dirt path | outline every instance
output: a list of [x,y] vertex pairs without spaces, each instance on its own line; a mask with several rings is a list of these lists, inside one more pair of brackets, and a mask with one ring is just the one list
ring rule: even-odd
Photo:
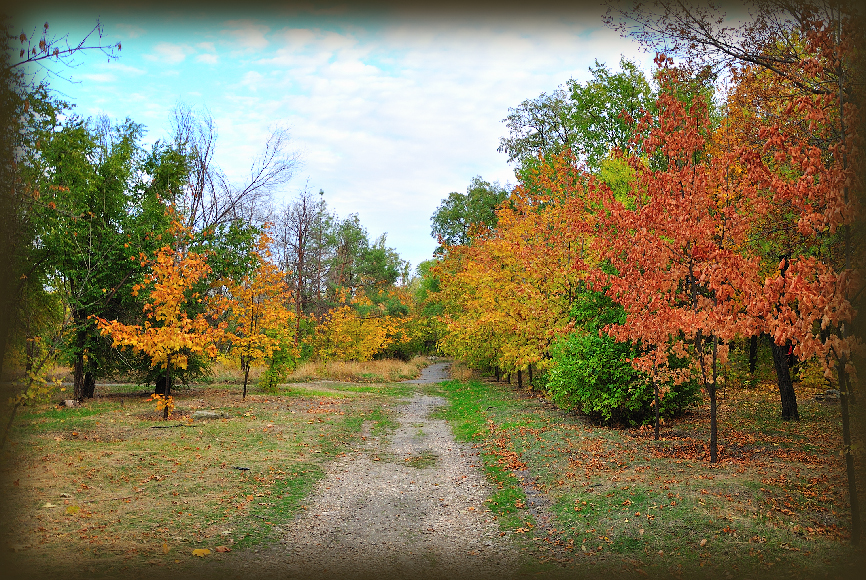
[[[502,536],[484,501],[492,491],[481,470],[478,452],[456,442],[445,420],[430,419],[431,411],[447,402],[442,398],[417,393],[400,409],[398,429],[381,439],[365,431],[366,443],[333,463],[305,506],[293,520],[282,523],[285,538],[280,544],[238,557],[251,560],[245,565],[235,559],[230,565],[238,577],[333,578],[508,578],[518,569],[518,551]],[[429,366],[418,380],[408,382],[421,384],[447,379],[447,362]]]

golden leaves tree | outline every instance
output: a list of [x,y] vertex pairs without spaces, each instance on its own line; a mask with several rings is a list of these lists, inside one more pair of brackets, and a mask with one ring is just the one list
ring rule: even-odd
[[[218,300],[218,309],[226,313],[227,330],[224,335],[232,354],[239,359],[240,367],[244,375],[243,399],[246,395],[249,375],[252,364],[270,357],[287,342],[282,339],[295,316],[286,306],[285,298],[288,294],[283,274],[270,259],[271,255],[269,248],[272,241],[265,230],[260,236],[253,254],[257,266],[253,272],[237,281],[223,280],[226,291]],[[298,355],[295,345],[288,347],[293,349],[293,356]]]
[[114,347],[129,348],[150,358],[151,367],[163,369],[167,376],[164,410],[164,419],[170,414],[172,371],[186,369],[190,356],[204,354],[214,358],[217,353],[216,343],[223,329],[208,320],[208,314],[214,319],[217,312],[210,300],[202,294],[201,286],[210,272],[205,256],[190,250],[188,245],[195,240],[193,234],[176,220],[169,231],[175,241],[160,248],[152,259],[141,253],[140,258],[143,266],[150,266],[144,282],[133,286],[134,296],[144,292],[149,297],[143,308],[144,322],[140,325],[124,324],[116,320],[95,319],[102,334],[112,335]]

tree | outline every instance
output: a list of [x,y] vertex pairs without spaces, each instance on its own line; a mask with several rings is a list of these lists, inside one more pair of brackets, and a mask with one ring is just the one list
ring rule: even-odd
[[185,217],[187,225],[195,231],[207,231],[217,226],[238,220],[253,223],[264,221],[271,194],[289,181],[300,162],[298,154],[287,150],[289,143],[289,132],[283,127],[274,127],[266,142],[263,150],[251,165],[249,178],[240,185],[232,184],[214,160],[218,130],[208,110],[198,113],[182,103],[175,108],[172,121],[173,131],[173,146],[190,160],[188,167],[189,171],[185,186],[168,201],[172,202]]
[[508,190],[497,182],[492,184],[477,176],[472,178],[465,194],[451,192],[446,199],[442,201],[432,216],[432,236],[441,242],[435,253],[442,253],[447,246],[466,245],[470,243],[474,229],[495,228],[497,220],[496,210],[508,195]]
[[[596,283],[606,288],[607,295],[625,308],[626,322],[607,326],[607,330],[620,341],[640,341],[642,353],[632,364],[655,380],[659,368],[667,365],[671,350],[679,359],[691,354],[710,400],[710,461],[717,462],[716,390],[719,364],[727,358],[726,342],[747,331],[753,322],[746,309],[750,299],[761,290],[755,275],[757,259],[740,253],[759,202],[742,192],[730,172],[737,159],[730,151],[718,151],[709,156],[708,145],[712,132],[709,103],[697,97],[688,109],[672,85],[678,77],[664,68],[670,61],[659,55],[661,90],[657,101],[658,119],[648,113],[639,124],[637,138],[650,161],[633,155],[628,159],[635,173],[631,207],[601,188],[596,190],[605,203],[606,214],[599,217],[606,235],[598,237],[599,253],[609,261],[613,274],[595,270]],[[681,371],[677,383],[688,378]]]
[[594,67],[589,68],[592,78],[583,84],[570,78],[565,89],[558,89],[551,95],[543,94],[533,100],[527,100],[511,111],[505,121],[510,135],[501,139],[498,151],[507,153],[510,161],[518,161],[521,166],[570,149],[592,172],[597,172],[603,159],[614,149],[626,150],[633,144],[630,139],[634,128],[634,119],[653,107],[653,91],[645,76],[635,63],[622,57],[620,61],[620,72],[613,73],[603,64],[596,61]]
[[219,300],[217,310],[226,313],[227,329],[223,337],[229,344],[230,352],[239,358],[240,366],[244,375],[243,399],[246,395],[249,372],[253,363],[271,357],[283,342],[282,338],[291,321],[292,313],[284,303],[285,284],[282,275],[277,266],[270,261],[269,246],[272,240],[264,231],[259,238],[253,256],[257,265],[252,273],[239,280],[222,280],[227,292]]
[[57,111],[64,106],[49,94],[47,84],[43,82],[35,83],[32,64],[36,64],[53,75],[57,75],[57,67],[51,65],[70,66],[74,65],[74,56],[83,51],[99,50],[112,59],[120,49],[120,44],[108,46],[101,43],[102,29],[100,23],[77,44],[69,44],[67,36],[49,38],[47,21],[42,27],[41,38],[35,29],[31,35],[13,33],[14,22],[5,15],[0,17],[2,36],[0,51],[0,185],[0,276],[0,371],[6,359],[8,339],[19,329],[19,321],[28,319],[29,313],[21,311],[21,299],[32,279],[26,275],[34,266],[29,254],[35,237],[30,212],[34,202],[32,195],[37,189],[21,175],[22,159],[32,153],[38,142],[39,129],[55,124]]
[[129,255],[155,249],[158,236],[167,226],[157,188],[141,178],[145,155],[139,142],[144,129],[128,119],[122,124],[72,117],[61,126],[48,126],[37,133],[38,145],[21,162],[21,171],[35,198],[28,215],[34,238],[29,248],[30,269],[25,273],[41,291],[60,293],[71,315],[61,334],[68,340],[65,350],[74,370],[74,395],[77,400],[92,397],[96,378],[114,372],[120,362],[108,342],[101,338],[94,324],[93,316],[130,321],[140,309],[130,291],[143,274],[142,266]]
[[[115,347],[129,348],[148,357],[151,367],[162,369],[167,375],[165,398],[170,401],[173,371],[186,369],[191,356],[197,354],[215,357],[217,353],[216,343],[223,329],[211,323],[204,311],[191,316],[187,312],[207,299],[212,304],[207,313],[215,319],[219,313],[215,305],[195,285],[204,280],[210,271],[204,256],[188,250],[187,246],[194,238],[190,230],[175,220],[172,225],[170,243],[161,247],[152,259],[141,253],[140,264],[150,267],[145,282],[133,286],[133,296],[145,291],[148,299],[143,308],[145,319],[143,324],[125,324],[119,321],[95,317],[96,324],[102,334],[111,336]],[[164,418],[168,418],[169,406],[164,406]]]

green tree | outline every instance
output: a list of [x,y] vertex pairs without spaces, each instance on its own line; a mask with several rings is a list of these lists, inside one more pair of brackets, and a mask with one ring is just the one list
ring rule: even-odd
[[510,163],[516,161],[521,168],[569,149],[595,173],[612,149],[629,150],[635,120],[645,111],[653,109],[654,91],[637,64],[622,57],[620,61],[620,72],[613,72],[597,60],[594,67],[590,67],[591,79],[584,83],[570,79],[564,87],[549,95],[543,93],[535,99],[525,101],[512,110],[505,120],[510,135],[501,139],[498,151],[508,153]]
[[100,336],[91,316],[128,320],[140,311],[131,289],[144,273],[135,255],[154,250],[168,224],[157,184],[143,179],[143,168],[150,160],[140,144],[143,128],[130,120],[113,126],[107,119],[83,119],[73,116],[61,124],[47,128],[38,135],[39,147],[26,160],[25,178],[38,194],[39,204],[33,206],[31,217],[37,242],[31,246],[31,260],[41,269],[33,274],[43,279],[44,290],[61,293],[70,314],[63,336],[66,340],[65,353],[74,369],[74,397],[79,400],[92,396],[96,378],[112,372],[123,363],[107,339]]
[[469,245],[476,228],[495,228],[497,219],[495,211],[508,196],[508,189],[497,182],[491,183],[483,180],[480,175],[472,178],[465,194],[451,192],[446,199],[442,201],[432,216],[432,236],[440,240],[440,246],[435,253],[442,253],[445,246]]

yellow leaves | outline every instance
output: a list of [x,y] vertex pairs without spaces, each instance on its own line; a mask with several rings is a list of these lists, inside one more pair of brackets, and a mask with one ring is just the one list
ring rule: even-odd
[[[187,292],[206,277],[211,272],[204,256],[190,251],[182,246],[176,249],[167,244],[159,249],[152,260],[141,254],[142,262],[151,265],[144,283],[134,285],[132,295],[137,297],[142,290],[149,290],[149,300],[142,309],[146,317],[143,325],[132,325],[96,318],[97,326],[103,335],[110,334],[114,340],[114,347],[129,347],[135,352],[145,354],[150,357],[152,367],[168,368],[169,364],[178,369],[187,369],[188,356],[180,351],[202,354],[209,354],[215,352],[211,346],[221,333],[221,328],[212,326],[202,312],[191,318],[187,313]],[[176,235],[188,232],[177,222],[172,225],[172,232]],[[215,305],[208,304],[211,315],[219,312]]]
[[148,401],[156,401],[156,409],[158,412],[163,411],[167,408],[166,417],[170,416],[173,411],[175,407],[172,396],[166,396],[159,394],[152,394]]
[[316,330],[316,350],[323,360],[349,360],[366,361],[387,347],[399,328],[399,320],[391,316],[374,316],[362,317],[357,310],[350,305],[344,305],[330,310]]
[[192,555],[195,556],[200,557],[204,557],[211,554],[211,550],[205,548],[203,549],[195,549],[192,551]]

